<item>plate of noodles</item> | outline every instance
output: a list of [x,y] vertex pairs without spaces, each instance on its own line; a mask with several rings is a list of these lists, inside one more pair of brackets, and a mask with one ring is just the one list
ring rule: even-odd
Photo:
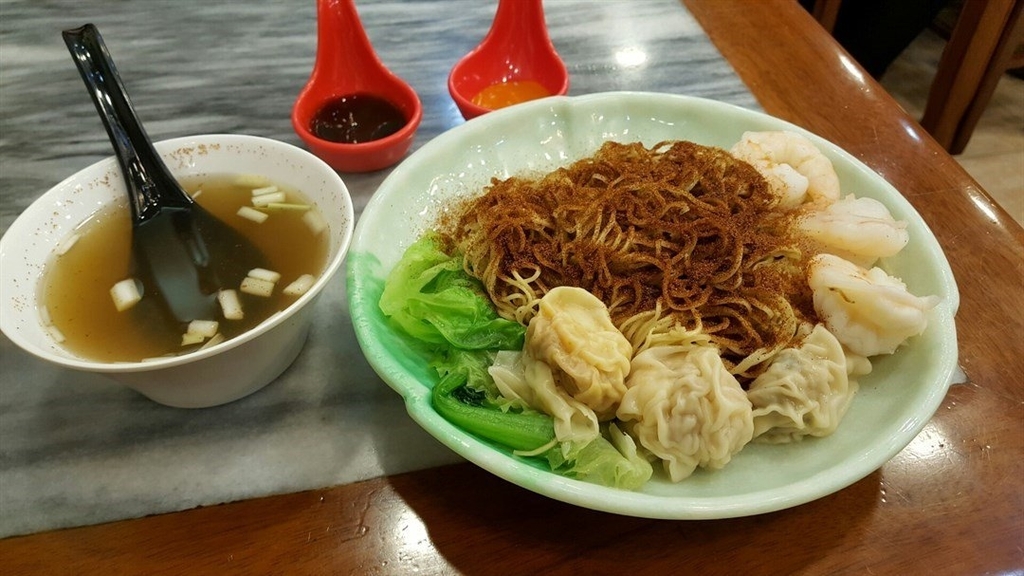
[[[949,264],[931,231],[901,194],[876,173],[832,143],[781,119],[719,102],[669,94],[619,92],[538,100],[487,114],[440,135],[407,158],[386,178],[359,217],[347,263],[348,298],[354,329],[365,356],[381,378],[404,398],[411,418],[461,457],[523,488],[578,506],[631,516],[678,519],[727,518],[785,509],[831,494],[867,476],[908,445],[937,410],[957,369],[955,316],[960,298]],[[448,287],[484,302],[461,333],[456,321],[399,318]],[[471,423],[475,413],[498,406],[503,414],[529,416],[511,426],[515,440]],[[592,430],[614,463],[600,473],[582,459]],[[393,284],[429,270],[435,275],[416,286],[417,294],[395,305]],[[867,301],[851,311],[849,293],[829,282],[867,282]],[[852,213],[858,218],[834,250],[830,233]],[[865,239],[898,244],[892,249],[847,246]],[[409,264],[409,254],[426,245],[427,264]],[[901,335],[885,332],[904,325]]]

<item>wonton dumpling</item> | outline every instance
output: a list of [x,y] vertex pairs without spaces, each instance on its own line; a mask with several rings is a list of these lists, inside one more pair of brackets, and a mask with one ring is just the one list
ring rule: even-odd
[[567,392],[556,386],[550,367],[526,354],[516,351],[498,351],[494,363],[488,370],[502,396],[511,402],[512,406],[529,407],[552,416],[556,439],[561,442],[588,442],[599,436],[599,425],[597,417],[591,408],[571,397]]
[[783,349],[765,371],[752,382],[747,395],[753,406],[754,437],[760,442],[783,443],[801,439],[805,436],[826,436],[834,432],[849,406],[857,388],[856,381],[848,379],[848,368],[844,352],[838,340],[823,325],[818,324],[798,347]]
[[592,408],[600,420],[611,419],[626,388],[625,378],[629,372],[632,347],[629,342],[613,324],[605,304],[589,292],[580,288],[563,286],[552,289],[540,300],[538,312],[529,323],[525,339],[524,353],[550,366],[556,383],[574,398]]
[[909,338],[921,334],[927,326],[927,312],[941,300],[935,296],[919,297],[910,293],[902,281],[887,274],[878,267],[867,270],[836,256],[820,253],[811,259],[808,268],[808,282],[811,289],[814,309],[829,331],[847,348],[855,354],[868,357],[880,354],[890,354]]
[[616,416],[626,422],[643,447],[662,459],[672,481],[677,482],[689,477],[697,467],[720,469],[751,440],[753,433],[752,406],[740,384],[724,365],[716,348],[709,346],[686,347],[662,346],[647,349],[634,357],[626,391]]

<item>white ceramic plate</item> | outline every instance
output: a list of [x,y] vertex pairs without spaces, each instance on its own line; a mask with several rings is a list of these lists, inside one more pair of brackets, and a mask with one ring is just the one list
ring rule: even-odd
[[[359,219],[348,259],[348,294],[354,327],[366,357],[383,380],[404,397],[410,414],[423,428],[460,455],[495,474],[532,491],[587,508],[643,517],[683,519],[719,518],[749,515],[787,508],[831,494],[870,474],[909,444],[939,407],[956,369],[957,351],[954,317],[960,299],[951,270],[935,238],[912,206],[884,179],[838,147],[795,126],[769,116],[714,101],[665,94],[609,93],[577,97],[549,98],[484,115],[437,137],[408,158],[384,181]],[[943,300],[932,313],[928,329],[893,355],[876,360],[839,429],[830,436],[784,446],[749,444],[721,471],[697,473],[680,483],[672,483],[660,472],[639,492],[611,489],[555,475],[484,442],[448,423],[432,409],[428,388],[438,377],[409,351],[384,320],[376,306],[385,276],[410,244],[425,231],[452,197],[479,193],[491,178],[545,172],[595,152],[604,140],[640,141],[649,146],[663,140],[682,139],[728,148],[747,130],[793,130],[809,136],[835,165],[844,192],[879,199],[897,218],[909,222],[910,243],[900,254],[884,263],[887,269],[904,280],[913,294],[938,294]]]

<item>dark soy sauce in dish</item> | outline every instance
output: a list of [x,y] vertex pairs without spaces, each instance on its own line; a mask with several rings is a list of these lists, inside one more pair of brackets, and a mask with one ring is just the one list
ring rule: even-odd
[[[133,269],[131,254],[131,223],[127,204],[122,203],[105,208],[82,223],[76,230],[77,239],[65,253],[53,256],[48,262],[41,283],[41,300],[44,304],[43,323],[57,329],[64,339],[61,345],[78,356],[98,361],[127,362],[186,353],[198,349],[202,344],[182,346],[182,336],[188,326],[169,318],[156,298],[147,298],[144,288],[141,300],[127,310],[117,311],[110,295],[111,286],[127,278],[134,278],[144,286],[152,286],[152,281]],[[185,178],[180,182],[190,194],[202,190],[195,200],[216,217],[229,224],[251,240],[265,255],[273,271],[281,274],[270,297],[255,296],[237,290],[243,278],[232,279],[245,315],[241,320],[227,320],[219,313],[212,319],[219,323],[219,332],[225,340],[239,336],[298,299],[283,293],[284,287],[305,273],[319,278],[327,261],[329,244],[327,231],[315,232],[302,217],[307,211],[293,209],[265,210],[270,215],[261,223],[238,216],[240,206],[252,206],[252,188],[274,184],[245,182],[250,179],[221,175],[202,178]],[[298,191],[282,189],[287,195],[287,202],[295,204],[309,203]]]
[[386,100],[369,94],[352,94],[330,100],[316,112],[310,124],[310,131],[321,139],[341,143],[356,144],[385,138],[399,131],[408,121],[402,111]]

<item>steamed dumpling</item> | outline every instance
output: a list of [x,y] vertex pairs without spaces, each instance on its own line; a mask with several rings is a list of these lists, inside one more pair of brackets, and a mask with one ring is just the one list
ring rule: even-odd
[[927,326],[928,312],[941,300],[935,296],[918,297],[910,293],[902,281],[887,274],[877,267],[867,270],[836,256],[820,254],[811,259],[808,269],[808,282],[812,291],[814,309],[829,331],[847,348],[854,353],[863,356],[892,353],[910,337],[921,334]]
[[629,372],[632,347],[629,342],[613,324],[605,303],[582,288],[562,286],[552,289],[540,300],[538,312],[529,323],[525,339],[524,352],[531,357],[548,365],[558,386],[574,398],[594,410],[600,420],[611,420],[626,389],[625,378]]
[[575,442],[586,443],[599,436],[599,424],[596,414],[588,406],[572,397],[563,389],[556,386],[552,371],[548,365],[518,351],[499,351],[492,366],[488,370],[500,393],[515,407],[529,407],[552,416],[556,439],[561,442]]
[[642,446],[661,459],[672,481],[677,482],[689,477],[698,466],[711,469],[720,469],[751,440],[753,433],[752,406],[740,384],[724,365],[716,348],[709,346],[686,347],[674,346],[648,348],[633,359],[627,389],[617,412],[618,419],[625,421]]
[[822,251],[839,256],[862,267],[870,267],[880,258],[894,256],[910,241],[905,221],[896,221],[882,202],[867,197],[857,198],[850,195],[826,206],[810,210],[798,221],[798,229],[818,244]]
[[838,340],[822,325],[818,323],[798,347],[783,349],[772,361],[767,370],[755,379],[749,387],[748,397],[753,406],[754,437],[759,441],[777,443],[799,440],[806,436],[826,436],[834,432],[849,406],[857,388],[856,382],[848,378],[848,368],[844,352]]

